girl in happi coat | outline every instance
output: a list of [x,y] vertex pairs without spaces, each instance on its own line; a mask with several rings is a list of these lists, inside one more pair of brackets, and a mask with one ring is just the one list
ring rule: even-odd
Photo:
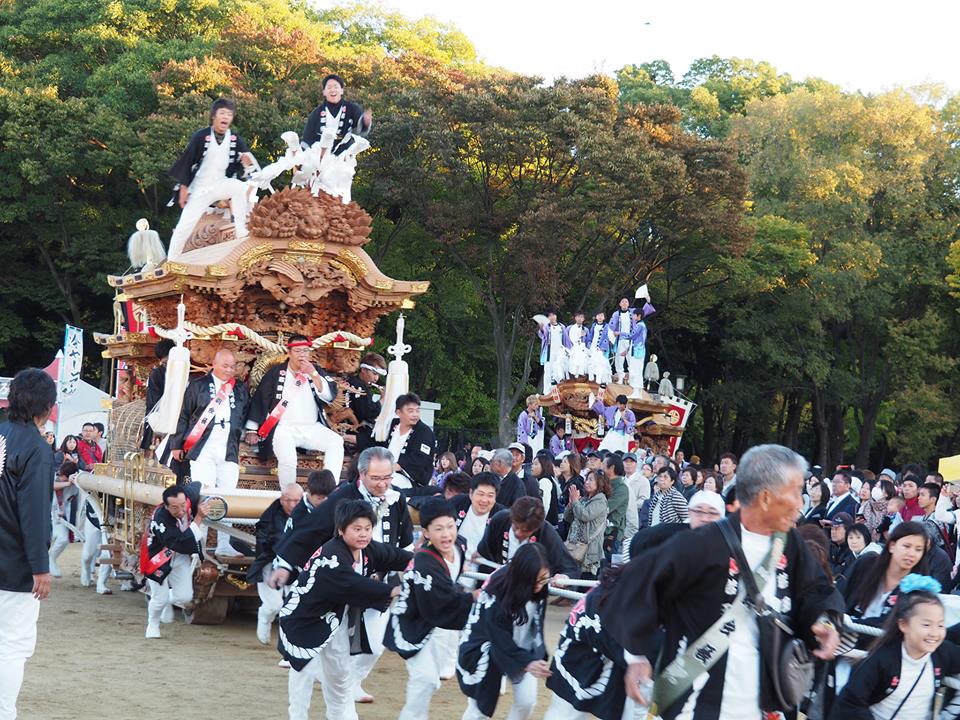
[[501,678],[506,675],[512,684],[514,697],[508,720],[528,720],[533,714],[537,698],[537,678],[549,678],[550,672],[543,635],[543,626],[550,574],[547,554],[539,544],[531,543],[520,547],[509,564],[495,572],[485,584],[473,605],[462,635],[457,664],[457,676],[461,690],[468,698],[468,704],[461,720],[481,720],[493,717],[500,694]]

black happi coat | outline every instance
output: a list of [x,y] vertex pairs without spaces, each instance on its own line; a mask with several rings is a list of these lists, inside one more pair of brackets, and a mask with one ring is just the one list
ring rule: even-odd
[[529,619],[534,625],[534,636],[538,642],[531,651],[516,645],[513,637],[514,621],[496,596],[487,594],[485,587],[472,605],[465,627],[461,635],[456,670],[460,689],[467,696],[475,700],[482,714],[493,717],[499,697],[501,678],[505,675],[512,680],[520,681],[528,663],[547,658],[543,638],[543,629],[546,599],[538,600],[536,613]]
[[[177,188],[181,185],[189,185],[194,178],[208,150],[212,126],[208,126],[195,132],[191,137],[187,147],[175,164],[169,169],[168,173],[177,183]],[[240,154],[250,152],[250,148],[243,139],[239,137],[233,129],[229,128],[223,142],[230,142],[230,155],[225,177],[232,178],[240,177],[246,172],[240,160]]]
[[356,433],[356,446],[358,453],[375,444],[372,437],[373,428],[381,411],[380,390],[366,384],[356,375],[346,379],[351,387],[363,391],[364,394],[353,393],[347,390],[347,404],[361,424]]
[[370,126],[363,121],[363,108],[357,103],[342,100],[336,105],[331,105],[325,100],[322,104],[315,108],[307,118],[300,144],[308,150],[313,144],[320,141],[323,130],[327,122],[332,122],[342,107],[344,111],[341,115],[335,139],[331,151],[334,155],[339,155],[352,145],[354,141],[351,137],[347,142],[343,142],[344,137],[349,133],[366,136],[369,130]]
[[[688,643],[696,640],[722,616],[726,603],[734,603],[739,585],[739,571],[717,523],[711,523],[698,529],[679,533],[663,545],[631,559],[600,610],[601,619],[610,635],[634,655],[644,655],[652,635],[661,624],[666,630],[657,668],[664,669]],[[843,601],[796,530],[791,530],[776,575],[778,610],[786,616],[795,634],[812,648],[818,646],[810,629],[825,612],[840,627]],[[708,679],[696,698],[693,713],[694,720],[714,720],[719,717],[727,660],[726,653],[710,669]],[[661,716],[666,720],[674,719],[690,696],[689,691],[668,708],[661,708]],[[732,514],[728,519],[735,533],[741,535],[740,514]]]
[[[147,547],[150,558],[166,548],[183,555],[202,554],[202,540],[207,533],[202,528],[199,540],[189,525],[185,530],[180,530],[177,519],[172,516],[163,504],[156,507],[147,530],[148,534]],[[200,500],[199,494],[201,487],[200,482],[192,482],[182,487],[190,503],[190,519],[192,525]],[[171,571],[172,557],[147,577],[159,583],[163,581]]]
[[[874,720],[869,707],[880,702],[899,686],[902,663],[902,644],[896,643],[883,646],[869,655],[854,668],[849,680],[834,703],[829,716],[830,720]],[[935,691],[940,688],[944,677],[960,673],[960,647],[946,640],[931,656],[933,666]],[[932,718],[933,695],[930,699],[930,713]]]
[[[478,546],[479,555],[499,564],[506,564],[509,547],[509,534],[511,527],[510,510],[503,510],[490,518],[483,538]],[[551,572],[555,574],[564,574],[574,579],[579,573],[579,567],[569,554],[555,529],[545,522],[538,531],[528,541],[541,543],[547,554]]]
[[[456,521],[458,529],[461,526],[472,504],[471,500],[468,494],[460,494],[448,500],[454,507],[456,511]],[[487,525],[489,525],[491,519],[503,510],[508,509],[499,503],[495,503],[491,509],[487,517]]]
[[260,517],[255,525],[256,539],[256,558],[247,570],[247,581],[251,583],[263,581],[263,571],[271,565],[275,557],[275,546],[277,541],[283,533],[289,519],[284,510],[279,498],[272,502]]
[[[190,382],[185,391],[176,432],[170,439],[169,446],[171,450],[182,449],[187,437],[200,418],[210,402],[216,395],[216,387],[212,372]],[[249,402],[249,394],[246,386],[238,381],[234,386],[232,392],[225,401],[230,404],[230,428],[225,457],[226,462],[238,462],[239,444],[243,428],[243,422]],[[208,424],[200,438],[185,456],[185,460],[196,460],[209,437],[216,421],[212,421]]]
[[[145,415],[148,415],[162,397],[165,385],[166,363],[167,362],[163,361],[151,370],[147,381]],[[143,430],[140,446],[141,449],[149,449],[153,441],[154,434],[152,429],[144,417]]]
[[33,574],[46,574],[49,570],[48,552],[51,536],[51,504],[53,496],[54,454],[33,422],[6,421],[0,424],[0,590],[15,592],[30,592],[33,587]]
[[[383,644],[406,660],[413,657],[426,645],[436,628],[460,630],[464,627],[473,602],[472,594],[452,578],[446,562],[438,550],[429,544],[415,552],[412,567],[407,569],[396,604],[392,608]],[[459,536],[456,544],[459,551],[459,572],[463,571],[467,543]]]
[[546,681],[546,687],[578,710],[605,720],[621,720],[626,697],[624,679],[626,666],[623,648],[606,630],[600,620],[599,605],[605,589],[597,586],[573,606],[568,619],[563,626],[551,666],[552,675]]
[[[339,502],[365,499],[358,486],[359,481],[340,484],[325,501],[302,519],[297,518],[292,529],[284,534],[277,544],[276,552],[279,565],[291,570],[303,566],[316,550],[334,537],[335,533],[334,514]],[[396,547],[405,548],[413,543],[413,526],[404,497],[398,494],[381,521],[384,543]]]
[[332,634],[346,618],[347,605],[354,609],[374,608],[383,612],[391,602],[391,587],[368,576],[374,573],[403,570],[413,557],[410,552],[373,541],[361,554],[362,574],[355,571],[353,555],[340,536],[323,545],[307,562],[298,582],[291,587],[279,614],[279,650],[294,670],[301,671],[313,658],[318,656]]
[[[254,423],[258,427],[263,424],[275,407],[281,400],[286,376],[289,371],[287,363],[279,363],[266,372],[249,403],[249,408],[246,419],[248,423]],[[312,379],[308,378],[308,382],[316,404],[318,422],[328,425],[323,410],[329,401],[319,395]],[[314,368],[325,382],[332,394],[331,402],[336,399],[338,388],[334,379],[321,367],[313,364]],[[269,456],[272,452],[272,442],[276,427],[275,425],[268,436],[260,442],[259,451],[262,456]]]
[[[407,436],[406,440],[396,461],[412,480],[413,485],[422,487],[428,485],[432,476],[436,447],[436,440],[433,430],[422,421],[418,421]],[[395,418],[392,422],[387,441],[379,444],[385,447],[389,447],[390,440],[399,423],[399,418]]]
[[287,520],[283,529],[284,533],[289,532],[298,524],[303,522],[305,518],[317,508],[309,504],[306,492],[303,497],[294,508]]
[[501,480],[500,490],[498,493],[498,502],[508,508],[519,498],[525,496],[540,497],[539,488],[538,483],[535,495],[528,491],[525,481],[520,479],[518,475],[511,470]]

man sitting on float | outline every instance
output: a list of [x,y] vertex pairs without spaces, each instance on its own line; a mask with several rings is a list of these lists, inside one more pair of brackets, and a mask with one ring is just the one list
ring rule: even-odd
[[297,460],[297,448],[324,452],[324,468],[329,469],[339,480],[344,457],[343,438],[327,426],[323,408],[337,398],[338,390],[334,380],[326,375],[311,360],[312,344],[304,335],[292,335],[287,343],[289,362],[276,365],[266,372],[252,399],[246,423],[246,442],[251,445],[261,442],[261,451],[269,455],[271,446],[277,461],[278,475],[281,489],[296,482]]
[[246,221],[250,208],[250,196],[256,190],[239,177],[256,164],[247,144],[230,127],[236,112],[236,105],[230,99],[220,98],[211,105],[210,126],[194,133],[186,149],[176,163],[170,168],[169,173],[178,184],[174,189],[179,204],[183,211],[171,237],[168,255],[169,260],[177,260],[183,253],[183,249],[199,221],[213,203],[229,200],[234,221],[236,238],[247,236]]
[[351,187],[356,164],[356,156],[371,146],[365,138],[372,124],[372,113],[353,102],[344,100],[344,81],[340,76],[332,74],[323,79],[324,101],[312,111],[306,122],[301,142],[304,152],[300,171],[295,174],[292,182],[293,186],[308,186],[315,196],[321,190],[349,204],[351,197]]

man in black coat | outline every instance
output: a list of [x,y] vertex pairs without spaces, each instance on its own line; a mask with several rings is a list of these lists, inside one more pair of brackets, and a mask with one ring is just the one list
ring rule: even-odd
[[[214,356],[211,372],[190,382],[185,392],[177,428],[169,443],[172,457],[178,461],[190,460],[190,477],[209,490],[215,489],[228,493],[236,488],[239,478],[239,443],[250,395],[245,385],[236,381],[236,360],[233,351],[222,347]],[[226,532],[218,531],[216,555],[235,556],[239,553],[230,546],[230,537]]]
[[40,601],[48,596],[51,584],[48,550],[51,536],[51,508],[54,472],[54,456],[41,432],[57,399],[56,383],[41,370],[32,368],[18,373],[9,385],[7,422],[0,423],[0,636],[4,650],[0,656],[0,708],[14,718],[26,660],[34,653]]
[[[308,559],[323,545],[335,536],[335,510],[343,501],[362,500],[368,502],[377,513],[379,521],[373,530],[373,540],[401,549],[411,549],[413,542],[413,526],[404,496],[392,487],[394,459],[389,451],[381,447],[371,447],[364,451],[358,459],[359,481],[342,484],[318,507],[282,537],[278,543],[274,570],[267,583],[272,587],[279,588],[295,579],[294,569],[305,566]],[[358,702],[372,702],[372,696],[365,692],[360,685],[372,669],[383,650],[382,640],[386,629],[387,615],[374,610],[364,612],[363,621],[369,646],[363,648],[363,653],[354,656],[355,681],[354,696]]]
[[[741,572],[760,574],[766,604],[784,615],[794,633],[821,659],[831,659],[839,643],[838,627],[844,610],[843,601],[794,527],[802,504],[801,495],[807,463],[793,451],[777,445],[761,445],[746,452],[739,466],[736,492],[742,511],[728,519],[729,525],[714,522],[676,535],[665,544],[631,559],[599,609],[603,626],[624,649],[626,662],[625,691],[629,697],[644,704],[640,683],[652,680],[653,666],[647,655],[649,637],[663,626],[665,634],[659,656],[660,670],[677,681],[657,684],[654,691],[659,716],[671,720],[684,711],[698,718],[716,718],[746,708],[759,708],[763,699],[760,673],[770,659],[760,662],[755,617],[739,614]],[[735,560],[722,531],[727,526],[743,550],[749,570]]]
[[257,638],[263,644],[270,644],[270,628],[283,603],[283,596],[281,591],[268,586],[264,579],[264,571],[269,572],[276,555],[275,545],[283,534],[291,514],[301,501],[304,494],[302,488],[297,484],[286,486],[281,492],[280,497],[268,506],[255,525],[256,535],[256,558],[247,571],[247,582],[256,582],[261,605],[258,611]]
[[146,420],[146,416],[161,400],[165,385],[165,376],[167,368],[166,361],[169,352],[175,345],[174,341],[162,337],[154,347],[154,353],[160,361],[151,371],[148,377],[146,393],[145,416],[140,448],[145,451],[150,451],[153,444],[154,434],[152,429]]
[[252,397],[246,422],[246,441],[248,445],[258,445],[261,455],[276,455],[279,484],[283,487],[296,482],[298,457],[297,448],[324,451],[324,467],[330,470],[336,478],[340,478],[344,455],[343,438],[329,427],[323,409],[337,398],[339,390],[333,378],[311,360],[313,348],[311,341],[303,335],[295,334],[287,339],[288,361],[274,366],[266,372]]
[[413,489],[423,488],[429,485],[432,475],[436,450],[436,440],[432,429],[420,420],[420,398],[415,394],[409,393],[398,396],[396,403],[397,418],[393,420],[385,446],[395,458],[396,470],[409,481]]
[[236,105],[230,100],[220,97],[211,107],[209,126],[194,133],[186,149],[169,171],[170,176],[178,183],[174,188],[179,206],[184,209],[171,237],[168,254],[169,261],[177,260],[183,253],[184,246],[209,206],[218,201],[229,200],[234,221],[236,238],[246,237],[246,219],[249,211],[251,187],[240,178],[255,161],[246,143],[230,127],[236,112]]
[[372,432],[377,419],[381,412],[381,390],[376,384],[386,373],[386,360],[378,353],[369,353],[362,358],[357,374],[346,378],[351,388],[346,391],[347,405],[353,412],[360,424],[355,437],[355,445],[358,453],[373,445]]
[[524,497],[518,499],[509,510],[504,510],[491,517],[477,550],[480,556],[500,565],[508,563],[520,546],[527,543],[540,543],[546,552],[549,560],[551,572],[556,579],[574,577],[579,574],[579,566],[570,555],[556,531],[550,524],[545,522],[545,513],[542,502],[539,498]]
[[354,143],[353,135],[366,136],[372,124],[372,113],[353,102],[344,100],[345,81],[338,75],[330,74],[324,78],[322,88],[324,101],[312,111],[306,122],[301,140],[301,144],[304,149],[309,149],[316,143],[320,143],[323,153],[329,152],[335,155],[340,155]]
[[539,487],[535,479],[533,479],[533,488],[521,480],[512,469],[513,461],[513,455],[511,451],[506,449],[497,449],[490,461],[490,470],[500,478],[500,490],[497,496],[498,502],[508,508],[520,497],[529,496],[539,498]]
[[141,546],[140,571],[147,580],[150,597],[148,605],[148,620],[145,637],[149,639],[160,637],[160,622],[173,622],[174,606],[184,607],[193,600],[193,555],[202,555],[202,546],[206,533],[203,523],[209,509],[206,502],[200,503],[200,482],[191,482],[184,486],[174,485],[165,489],[162,496],[163,502],[154,511]]

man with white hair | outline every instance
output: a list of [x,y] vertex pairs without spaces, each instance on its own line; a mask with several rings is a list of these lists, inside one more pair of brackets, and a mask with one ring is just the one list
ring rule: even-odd
[[[742,509],[721,522],[710,523],[689,532],[680,532],[663,547],[631,561],[601,609],[602,622],[624,649],[626,695],[645,706],[650,701],[641,694],[641,684],[654,679],[652,664],[643,656],[650,634],[662,625],[665,631],[660,660],[662,670],[655,683],[652,697],[656,712],[666,720],[673,720],[684,713],[686,717],[762,720],[765,710],[775,710],[762,684],[761,667],[777,660],[761,658],[755,614],[742,603],[742,564],[735,561],[724,531],[736,538],[769,608],[780,613],[798,637],[821,659],[830,659],[839,642],[838,630],[844,603],[794,527],[802,505],[801,494],[807,463],[793,451],[779,445],[763,445],[751,449],[743,457],[737,470],[737,496]],[[710,498],[696,505],[699,510],[720,512]]]
[[[402,549],[413,549],[413,526],[404,495],[392,488],[394,457],[387,448],[375,446],[362,451],[358,459],[359,480],[343,483],[320,505],[278,541],[274,570],[267,583],[274,588],[279,588],[295,579],[294,568],[303,567],[316,550],[335,536],[334,516],[337,506],[344,501],[361,500],[368,502],[377,513],[379,521],[373,528],[373,540]],[[369,609],[355,616],[356,629],[353,641],[357,652],[353,654],[354,690],[354,701],[365,703],[373,702],[373,697],[360,686],[383,651],[383,639],[389,614]]]
[[285,528],[291,515],[304,496],[303,490],[299,484],[291,484],[282,489],[280,496],[265,510],[256,523],[256,558],[247,571],[247,581],[251,583],[256,582],[261,603],[258,613],[257,636],[262,645],[270,642],[270,629],[283,604],[282,590],[271,588],[265,581],[264,573],[269,574],[276,552],[275,547]]

